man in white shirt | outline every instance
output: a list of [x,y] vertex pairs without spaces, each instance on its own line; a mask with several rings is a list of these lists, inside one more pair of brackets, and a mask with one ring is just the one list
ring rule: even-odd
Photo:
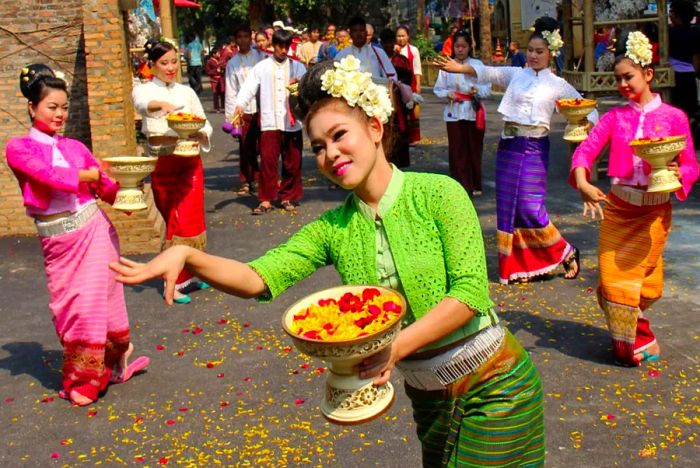
[[[249,26],[244,26],[237,29],[235,33],[235,41],[239,51],[227,62],[225,73],[225,117],[228,122],[232,122],[237,97],[246,79],[256,64],[265,58],[261,52],[252,48],[252,32]],[[260,136],[260,127],[256,100],[252,99],[244,109],[241,118],[235,123],[241,127],[241,132],[239,136],[239,178],[242,185],[236,194],[243,196],[249,194],[258,177],[259,169],[257,158],[258,152],[258,143]]]
[[[301,181],[301,159],[303,143],[300,121],[295,118],[290,105],[288,85],[299,81],[306,71],[306,67],[300,62],[289,58],[287,54],[292,41],[292,34],[283,30],[277,30],[272,37],[273,55],[259,62],[251,71],[237,96],[235,103],[234,116],[243,115],[245,107],[252,101],[259,89],[260,93],[261,136],[260,142],[261,167],[258,196],[260,204],[251,211],[254,215],[267,213],[272,210],[272,202],[279,197],[282,207],[288,211],[294,211],[296,202],[301,198],[303,191]],[[278,189],[278,160],[281,154],[283,163],[281,184]]]
[[396,71],[383,49],[373,46],[367,42],[367,34],[366,23],[364,19],[360,17],[353,17],[349,23],[350,34],[352,41],[352,46],[345,48],[338,52],[334,59],[336,62],[349,55],[353,55],[361,61],[361,70],[372,74],[373,79],[380,82],[396,81]]

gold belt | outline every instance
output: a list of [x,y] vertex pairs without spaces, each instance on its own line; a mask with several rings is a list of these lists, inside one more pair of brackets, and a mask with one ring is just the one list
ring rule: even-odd
[[35,219],[35,223],[39,236],[44,237],[50,237],[56,235],[68,233],[77,230],[86,224],[98,210],[98,205],[94,202],[89,202],[78,211],[67,216],[55,220],[44,222]]
[[503,136],[508,137],[530,137],[535,138],[547,136],[549,131],[546,127],[540,126],[523,125],[511,122],[506,122],[503,131]]

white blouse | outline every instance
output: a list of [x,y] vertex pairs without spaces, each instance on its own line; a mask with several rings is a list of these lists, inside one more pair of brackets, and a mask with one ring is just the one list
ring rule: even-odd
[[289,132],[301,130],[302,126],[300,121],[294,117],[290,110],[288,100],[289,92],[287,88],[291,80],[299,80],[306,73],[306,68],[301,62],[287,58],[281,63],[271,56],[259,62],[255,65],[245,81],[236,98],[235,105],[245,108],[255,97],[260,90],[260,107],[261,131],[267,131],[276,130]]
[[[476,115],[472,103],[468,101],[455,102],[450,100],[447,96],[449,92],[458,92],[469,94],[473,86],[478,90],[476,94],[478,98],[485,98],[491,96],[491,84],[478,83],[477,79],[465,74],[450,73],[440,70],[433,88],[434,94],[442,100],[448,102],[445,106],[443,112],[443,117],[446,122],[455,122],[461,120],[475,121]],[[469,58],[466,61],[475,68],[484,66],[479,59]]]
[[402,47],[399,53],[409,59],[408,47],[410,49],[412,56],[412,64],[414,75],[422,75],[422,67],[420,55],[419,50],[414,46],[410,44],[406,44],[408,45]]
[[[236,53],[227,63],[225,71],[225,116],[228,122],[232,119],[237,96],[245,81],[255,65],[267,56],[256,49],[252,49],[246,54]],[[243,111],[247,114],[255,114],[257,111],[257,104],[254,98]]]
[[[175,132],[169,128],[166,118],[167,114],[162,111],[148,112],[148,102],[157,101],[163,101],[178,106],[183,106],[176,112],[190,113],[206,119],[206,115],[199,99],[194,90],[188,86],[177,83],[167,84],[157,78],[153,78],[153,80],[136,86],[132,92],[132,98],[137,112],[143,117],[142,126],[143,133],[147,136],[161,135],[178,136]],[[202,130],[210,140],[213,128],[207,119]],[[211,144],[201,145],[202,152],[208,152],[211,148]]]
[[[555,102],[560,99],[573,99],[582,97],[579,92],[564,79],[553,74],[549,68],[535,72],[532,68],[475,66],[479,82],[497,84],[507,89],[497,110],[503,116],[503,120],[531,126],[541,126],[549,129],[552,116],[556,107]],[[594,109],[588,116],[588,120],[594,123],[598,121],[598,112]]]

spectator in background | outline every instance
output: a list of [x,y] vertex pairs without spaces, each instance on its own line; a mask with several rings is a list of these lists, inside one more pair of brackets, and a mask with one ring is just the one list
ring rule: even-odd
[[645,23],[643,27],[642,26],[642,31],[649,40],[651,44],[652,48],[652,64],[656,65],[660,64],[659,41],[658,27],[653,23]]
[[261,30],[262,31],[257,32],[255,36],[255,44],[258,51],[263,52],[269,51],[270,47],[270,39],[265,31]]
[[453,55],[453,51],[452,47],[453,43],[453,36],[459,29],[458,23],[456,22],[451,25],[449,35],[445,40],[442,46],[440,53],[443,55],[451,57]]
[[218,113],[223,112],[224,106],[224,91],[223,68],[221,68],[221,48],[215,47],[212,51],[209,57],[205,62],[204,71],[209,78],[213,97],[213,112]]
[[366,24],[367,38],[367,43],[371,45],[381,47],[380,43],[376,37],[374,37],[375,29],[373,25],[368,23]]
[[348,47],[343,49],[335,56],[334,60],[339,61],[343,58],[351,55],[361,61],[361,71],[371,73],[374,80],[396,80],[396,72],[388,57],[382,49],[367,44],[366,23],[364,18],[358,16],[353,18],[349,21],[350,35],[353,43]]
[[335,41],[332,43],[324,50],[324,46],[320,48],[318,57],[318,61],[328,58],[335,59],[336,55],[342,50],[353,44],[350,39],[350,35],[347,29],[341,28],[337,30],[336,35]]
[[698,109],[697,94],[696,73],[700,73],[700,31],[691,25],[696,13],[694,4],[688,0],[672,0],[670,4],[670,13],[669,17],[671,24],[669,31],[669,61],[675,72],[675,86],[671,91],[671,104],[683,110],[691,121],[695,118]]
[[300,57],[304,63],[308,66],[316,63],[318,59],[318,55],[322,44],[320,40],[320,28],[314,25],[310,27],[308,35],[308,41],[302,44],[300,50]]
[[201,42],[198,39],[195,34],[189,33],[187,36],[187,43],[185,49],[185,56],[188,66],[188,79],[190,87],[194,90],[197,95],[201,94],[202,90],[202,71],[204,52]]
[[511,66],[516,67],[524,67],[527,63],[527,58],[523,52],[519,50],[519,43],[516,41],[511,41],[509,47],[509,51],[511,58]]
[[220,68],[225,69],[227,63],[230,58],[236,53],[236,49],[235,36],[229,36],[226,41],[226,42],[222,47],[220,53]]
[[325,59],[332,58],[330,55],[330,47],[336,43],[336,32],[337,26],[333,23],[329,23],[326,28],[326,32],[325,34],[317,56],[317,62]]
[[[396,36],[397,47],[401,54],[408,58],[412,65],[413,69],[413,80],[411,84],[412,91],[417,94],[421,94],[421,86],[422,68],[420,54],[417,48],[409,43],[410,35],[409,28],[404,25],[397,27]],[[420,132],[420,105],[415,105],[411,111],[408,122],[408,137],[409,145],[414,145],[421,139]]]

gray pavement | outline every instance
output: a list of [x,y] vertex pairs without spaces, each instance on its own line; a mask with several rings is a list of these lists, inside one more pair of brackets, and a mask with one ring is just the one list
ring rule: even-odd
[[[168,307],[161,301],[158,281],[125,289],[136,352],[151,357],[149,371],[124,384],[112,386],[96,404],[78,409],[59,399],[61,348],[51,325],[41,252],[36,238],[0,238],[0,325],[5,332],[0,338],[0,462],[1,466],[106,465],[270,466],[299,465],[346,467],[361,466],[412,467],[420,465],[420,449],[399,375],[393,377],[398,399],[384,417],[362,426],[336,426],[325,421],[318,409],[326,364],[298,354],[280,326],[281,313],[299,297],[340,282],[334,270],[325,268],[294,287],[272,304],[264,305],[211,291],[193,293],[193,304]],[[559,272],[553,280],[525,285],[501,286],[496,281],[494,158],[499,128],[494,101],[490,101],[484,159],[486,192],[474,200],[483,227],[493,300],[501,317],[530,352],[542,375],[546,396],[547,467],[636,466],[697,466],[700,450],[700,321],[698,291],[700,191],[696,190],[686,203],[674,205],[674,228],[667,247],[665,297],[655,305],[650,315],[662,348],[663,360],[634,369],[617,367],[612,363],[604,318],[595,301],[597,224],[580,216],[579,194],[567,185],[568,151],[560,136],[564,123],[558,117],[553,128],[548,210],[565,236],[582,250],[583,270],[577,281],[565,281]],[[236,197],[230,189],[238,186],[237,145],[218,129],[223,115],[212,114],[215,150],[204,157],[206,180],[206,208],[211,252],[243,260],[253,259],[344,198],[345,192],[331,189],[315,168],[313,157],[305,151],[304,170],[305,195],[297,215],[278,210],[262,217],[249,216],[256,199]],[[447,173],[446,137],[439,106],[429,93],[422,111],[423,143],[412,152],[413,170]]]

